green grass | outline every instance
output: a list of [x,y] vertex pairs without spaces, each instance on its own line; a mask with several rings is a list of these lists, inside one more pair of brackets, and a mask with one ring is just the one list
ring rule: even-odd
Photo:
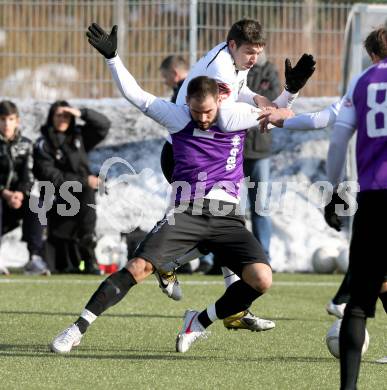
[[[49,278],[35,278],[18,275],[0,279],[0,388],[9,389],[223,389],[231,388],[284,389],[339,389],[339,362],[329,354],[325,345],[325,333],[334,319],[326,314],[324,307],[338,286],[342,276],[293,275],[275,274],[272,290],[253,305],[252,312],[276,321],[275,330],[261,333],[227,331],[219,321],[210,328],[212,332],[208,340],[199,341],[187,354],[177,354],[174,350],[177,331],[182,322],[181,318],[186,308],[202,309],[222,295],[221,277],[194,276],[182,277],[184,297],[182,301],[175,302],[165,297],[153,281],[135,287],[121,303],[111,309],[91,326],[81,345],[66,357],[49,353],[48,345],[54,336],[75,320],[101,279],[96,277],[68,276],[57,276]],[[375,364],[374,360],[387,354],[385,316],[379,303],[376,320],[369,320],[370,346],[362,364],[359,389],[386,389],[387,366]],[[189,284],[193,281],[208,282],[213,284]]]

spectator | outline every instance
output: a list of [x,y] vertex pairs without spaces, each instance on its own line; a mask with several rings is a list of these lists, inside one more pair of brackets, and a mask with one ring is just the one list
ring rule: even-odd
[[[34,151],[34,171],[37,178],[43,181],[49,181],[55,186],[55,198],[53,206],[48,213],[47,246],[47,258],[51,260],[49,264],[52,270],[60,272],[79,272],[80,261],[84,262],[84,273],[93,274],[100,274],[96,261],[94,249],[96,244],[95,232],[96,220],[96,210],[88,205],[95,205],[95,192],[99,184],[99,178],[91,173],[87,153],[106,137],[110,126],[109,120],[103,115],[91,109],[79,109],[72,107],[65,101],[58,101],[51,105],[46,122],[41,128],[42,137],[37,141]],[[58,204],[66,204],[66,209],[69,209],[69,202],[64,199],[63,193],[59,193],[60,187],[68,181],[75,181],[81,184],[81,189],[79,193],[75,188],[71,188],[71,195],[79,201],[79,211],[73,216],[64,215],[57,207]],[[82,119],[86,124],[76,125],[76,118]]]
[[[25,267],[25,273],[30,274],[50,274],[47,265],[42,258],[43,246],[42,238],[43,228],[39,221],[38,216],[30,210],[29,205],[30,192],[34,182],[34,178],[32,172],[32,142],[27,138],[22,136],[19,128],[20,120],[17,106],[12,101],[0,101],[0,193],[1,197],[0,206],[0,238],[6,233],[18,227],[22,220],[22,240],[27,242],[27,246],[29,253],[29,261]],[[8,270],[3,266],[1,272],[7,274]]]
[[171,98],[171,102],[176,103],[176,99],[181,86],[187,76],[189,68],[187,62],[180,56],[174,55],[170,55],[163,60],[160,66],[160,71],[166,85],[173,90],[173,94]]
[[[250,177],[250,181],[255,183],[254,188],[249,188],[248,192],[250,203],[252,226],[254,236],[260,241],[267,256],[270,260],[269,252],[270,242],[272,231],[270,217],[259,214],[259,210],[264,207],[265,196],[268,190],[261,184],[261,191],[258,190],[258,183],[269,183],[270,179],[270,159],[272,144],[272,137],[271,133],[263,133],[253,128],[248,132],[245,143],[244,152],[244,172],[246,177]],[[258,94],[265,96],[271,101],[279,95],[280,87],[278,72],[274,64],[270,63],[267,59],[264,50],[259,56],[257,62],[249,72],[247,78],[247,84],[250,89]]]

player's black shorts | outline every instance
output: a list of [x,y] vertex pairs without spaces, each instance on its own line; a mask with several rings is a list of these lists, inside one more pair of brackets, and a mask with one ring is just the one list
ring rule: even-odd
[[213,202],[204,198],[202,207],[194,208],[192,204],[187,205],[187,209],[183,212],[168,215],[158,222],[152,230],[139,245],[133,256],[143,258],[151,262],[157,270],[163,264],[168,263],[177,259],[195,247],[204,248],[213,253],[220,259],[221,265],[227,267],[240,276],[245,265],[253,263],[263,263],[269,265],[267,258],[259,242],[245,226],[244,217],[240,215],[235,204],[224,202],[219,202],[220,211],[225,207],[232,210],[227,216],[213,215],[212,208]]
[[387,190],[375,190],[373,191],[366,191],[358,193],[358,209],[355,215],[353,225],[353,231],[350,249],[349,269],[350,275],[349,285],[351,298],[350,305],[354,307],[360,307],[365,313],[367,317],[374,317],[375,313],[375,305],[383,282],[387,273],[386,237],[387,211]]

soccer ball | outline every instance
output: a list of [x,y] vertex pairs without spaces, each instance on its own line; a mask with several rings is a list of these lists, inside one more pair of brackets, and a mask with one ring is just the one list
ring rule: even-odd
[[349,262],[349,251],[347,248],[343,248],[345,249],[340,250],[339,254],[336,260],[337,268],[337,270],[341,273],[346,273],[348,268]]
[[316,250],[313,254],[312,258],[312,262],[313,268],[315,273],[329,274],[334,272],[336,268],[336,258],[338,255],[338,251],[333,248],[329,248],[321,247]]
[[[337,320],[336,320],[328,331],[326,337],[326,343],[329,351],[332,355],[338,359],[340,358],[339,340],[339,336],[342,320],[343,319],[339,319]],[[362,356],[368,350],[369,344],[369,334],[366,328],[365,333],[365,338],[362,350]]]

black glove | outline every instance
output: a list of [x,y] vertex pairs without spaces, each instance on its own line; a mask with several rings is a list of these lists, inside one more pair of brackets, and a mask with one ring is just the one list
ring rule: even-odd
[[336,214],[335,210],[335,206],[341,204],[345,204],[345,202],[339,196],[337,192],[332,193],[332,198],[330,202],[325,206],[324,211],[324,217],[327,224],[331,227],[338,231],[341,231],[342,223],[341,218]]
[[117,34],[118,26],[114,25],[109,36],[97,23],[92,23],[88,28],[86,34],[88,38],[88,42],[98,50],[105,58],[109,59],[115,57],[117,54]]
[[285,63],[285,89],[292,93],[297,93],[300,89],[304,87],[309,78],[311,77],[315,70],[315,66],[316,62],[312,55],[304,53],[297,63],[294,68],[292,68],[290,59],[286,58]]

